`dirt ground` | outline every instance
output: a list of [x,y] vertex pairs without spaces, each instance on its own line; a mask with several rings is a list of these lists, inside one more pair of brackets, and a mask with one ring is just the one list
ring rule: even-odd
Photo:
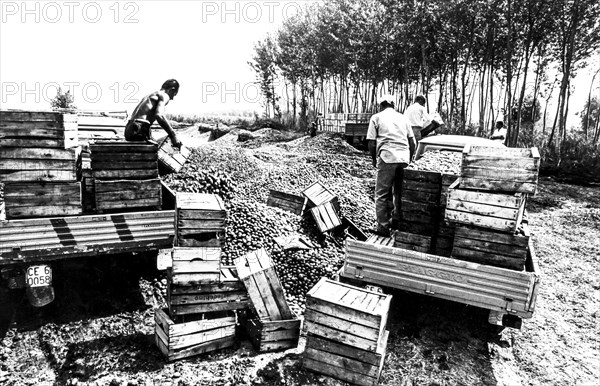
[[[393,299],[388,325],[390,333],[386,359],[380,381],[380,385],[508,385],[600,385],[599,309],[600,305],[600,188],[560,184],[541,177],[539,192],[528,204],[530,223],[542,274],[542,285],[533,319],[524,320],[522,330],[506,329],[499,334],[487,324],[487,311],[422,295],[392,291]],[[171,363],[165,361],[153,343],[155,308],[164,306],[166,275],[156,269],[155,254],[137,254],[64,261],[54,267],[56,301],[41,309],[30,307],[23,290],[0,290],[0,385],[232,385],[318,385],[339,386],[345,383],[301,370],[302,338],[298,348],[275,354],[258,354],[247,341],[240,341],[232,348]],[[307,138],[280,138],[280,143],[256,140],[241,147],[234,137],[220,139],[217,149],[233,149],[231,154],[245,154],[257,164],[269,166],[269,184],[289,184],[277,173],[284,159],[297,166],[290,174],[296,178],[318,174],[335,189],[335,184],[354,183],[360,203],[345,207],[371,205],[373,175],[366,154],[346,149],[333,139],[312,142]],[[318,144],[334,155],[324,165],[317,158],[299,157],[299,152],[311,152]],[[256,190],[251,198],[264,202],[265,190]],[[373,213],[371,208],[365,215],[365,224],[372,222]],[[195,138],[198,146],[207,146],[202,139]]]

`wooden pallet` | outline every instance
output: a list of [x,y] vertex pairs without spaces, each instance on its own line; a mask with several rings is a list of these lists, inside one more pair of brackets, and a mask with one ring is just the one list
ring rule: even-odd
[[527,148],[514,148],[475,146],[466,145],[463,151],[461,173],[462,187],[468,189],[477,189],[498,192],[519,192],[529,194],[535,194],[537,187],[538,176],[540,164],[540,155],[537,147]]
[[197,355],[232,346],[235,342],[236,315],[232,313],[217,316],[206,314],[197,316],[196,320],[192,320],[181,323],[176,323],[171,319],[166,310],[156,309],[155,314],[155,343],[164,356],[170,361]]
[[362,386],[373,386],[378,384],[384,362],[388,339],[389,331],[385,331],[376,350],[372,351],[363,350],[325,338],[311,334],[307,335],[305,352],[303,353],[302,364],[303,368],[315,372],[329,376],[343,381]]
[[73,149],[58,149],[33,147],[31,148],[3,148],[0,152],[0,182],[32,182],[36,181],[53,182],[73,182],[77,181],[77,152]]
[[145,142],[105,141],[99,141],[90,145],[91,157],[91,165],[93,176],[96,180],[145,180],[158,178],[158,148],[155,143]]
[[301,321],[294,315],[293,319],[285,320],[262,320],[256,316],[253,312],[247,311],[240,314],[240,324],[245,331],[256,350],[260,352],[267,352],[291,349],[297,347],[301,328]]
[[306,308],[304,319],[304,331],[309,333],[339,342],[360,349],[373,352],[377,350],[385,330],[392,296],[383,294],[323,278],[307,293]]
[[337,212],[332,202],[327,202],[310,209],[312,216],[315,221],[320,232],[323,233],[334,229],[342,225],[342,221],[339,217]]
[[235,273],[229,267],[222,267],[219,283],[180,286],[182,285],[169,284],[167,295],[167,302],[169,306],[170,314],[175,316],[180,315],[232,310],[241,310],[249,307],[250,301],[246,289]]
[[457,225],[452,252],[452,257],[460,260],[464,260],[497,267],[520,271],[524,270],[527,257],[528,247],[530,236],[527,224],[522,224],[523,233],[511,234],[501,233],[492,230],[460,225]]
[[107,181],[94,178],[94,187],[95,207],[98,212],[113,210],[127,210],[143,208],[152,208],[159,209],[162,205],[162,186],[159,179],[141,180],[113,180]]
[[239,276],[247,290],[253,306],[259,319],[272,321],[279,320],[292,320],[294,316],[290,310],[284,295],[283,288],[277,275],[271,259],[265,249],[259,249],[248,254],[237,260],[235,265]]
[[77,115],[54,112],[1,111],[0,112],[0,147],[27,148],[44,148],[67,149],[78,146],[78,132]]
[[267,200],[267,206],[277,207],[288,211],[297,215],[301,215],[304,211],[305,205],[305,197],[299,196],[292,194],[278,191],[271,189],[269,191],[269,196]]
[[177,149],[172,146],[171,142],[167,137],[158,148],[158,159],[160,166],[161,166],[170,172],[175,173],[180,172],[184,165],[192,154],[192,152],[189,148],[182,145],[180,149]]
[[59,216],[78,215],[82,214],[81,189],[81,182],[28,182],[24,183],[14,182],[9,182],[4,184],[4,198],[6,214],[7,219],[12,219],[32,217],[42,217]]
[[227,213],[223,201],[218,195],[210,194],[182,193],[176,193],[176,212],[175,216],[176,232],[175,246],[200,247],[217,247],[221,246],[224,234]]
[[467,190],[462,188],[462,178],[451,185],[448,192],[448,202],[445,211],[445,219],[452,222],[496,230],[508,233],[514,233],[521,222],[526,202],[526,194],[522,193],[509,194],[503,193],[494,193],[486,191],[481,191]]

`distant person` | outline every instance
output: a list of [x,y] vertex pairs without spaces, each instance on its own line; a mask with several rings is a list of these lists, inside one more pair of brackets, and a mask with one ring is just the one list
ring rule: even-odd
[[371,117],[367,133],[368,144],[373,163],[377,170],[375,192],[375,202],[376,216],[378,225],[374,233],[386,237],[390,237],[390,230],[398,228],[401,217],[401,189],[403,177],[403,170],[407,167],[415,152],[416,144],[409,120],[394,109],[394,96],[386,95],[380,98],[380,112]]
[[408,119],[411,125],[412,131],[417,142],[422,138],[421,130],[423,130],[426,119],[427,112],[425,107],[426,101],[425,97],[422,95],[420,95],[415,98],[415,102],[406,109],[404,114]]
[[503,121],[498,120],[500,121],[497,121],[493,132],[490,138],[491,140],[505,144],[507,132],[507,130],[504,126],[504,125]]
[[318,125],[318,117],[316,117],[314,121],[311,124],[309,130],[309,134],[311,137],[315,137],[317,133]]
[[148,95],[142,99],[133,112],[131,119],[127,124],[125,130],[125,139],[128,141],[144,141],[151,140],[151,126],[156,120],[170,137],[173,147],[178,148],[182,145],[173,129],[164,114],[165,107],[178,93],[180,85],[176,79],[170,79],[163,84],[160,90]]

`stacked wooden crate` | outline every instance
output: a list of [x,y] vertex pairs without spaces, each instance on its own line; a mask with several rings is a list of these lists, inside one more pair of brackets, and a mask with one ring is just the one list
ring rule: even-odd
[[323,374],[354,384],[368,386],[377,385],[382,370],[388,338],[386,327],[391,300],[391,296],[323,278],[308,292],[304,324],[304,330],[307,334],[305,351],[303,355],[303,368]]
[[175,246],[188,247],[216,247],[220,248],[224,239],[225,224],[227,213],[225,206],[222,200],[218,195],[211,194],[177,193],[175,219],[176,225]]
[[16,218],[73,215],[82,214],[81,195],[81,187],[77,179],[76,163],[77,159],[77,115],[51,112],[0,111],[0,182],[5,183],[4,199],[7,219]]
[[236,266],[239,276],[248,292],[252,307],[241,319],[241,323],[255,348],[259,351],[272,351],[292,348],[297,346],[300,332],[301,320],[291,311],[285,298],[283,288],[277,275],[271,259],[266,250],[260,249],[245,255],[236,262]]
[[471,147],[467,146],[463,152],[463,161],[461,171],[461,178],[450,187],[446,212],[446,219],[456,224],[456,230],[452,254],[454,258],[487,264],[515,270],[523,270],[527,254],[527,246],[530,238],[528,225],[523,221],[527,196],[535,194],[539,168],[539,152],[535,149]]
[[321,233],[330,231],[342,225],[342,221],[339,216],[339,202],[336,196],[328,189],[319,182],[315,182],[303,191],[302,193],[306,198],[306,209],[310,211]]
[[402,217],[398,232],[395,232],[395,246],[406,249],[427,253],[433,253],[437,248],[441,251],[447,247],[447,234],[449,229],[443,222],[443,212],[445,208],[445,196],[449,185],[457,176],[437,172],[407,169],[406,168],[402,185],[401,206]]
[[148,208],[158,209],[162,204],[162,189],[158,174],[158,146],[154,143],[117,141],[99,141],[90,145],[91,155],[91,166],[94,183],[95,206],[98,212],[114,210],[121,210]]
[[[167,275],[168,281],[167,297],[168,309],[156,311],[156,344],[166,357],[171,360],[199,354],[234,345],[237,316],[233,310],[245,309],[249,303],[248,296],[234,268],[221,266],[221,247],[217,245],[189,245],[197,239],[187,237],[198,232],[223,233],[225,229],[226,212],[219,197],[215,195],[201,194],[177,193],[176,200],[175,230],[177,245],[171,251],[172,263]],[[190,229],[194,231],[190,234],[183,232]]]

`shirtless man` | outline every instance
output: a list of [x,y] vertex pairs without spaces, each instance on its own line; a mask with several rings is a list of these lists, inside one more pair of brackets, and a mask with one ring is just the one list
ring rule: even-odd
[[177,95],[179,88],[179,83],[174,79],[170,79],[163,84],[161,90],[144,97],[134,110],[131,119],[127,124],[125,130],[125,139],[128,141],[144,141],[152,139],[151,135],[150,128],[154,121],[158,121],[159,125],[165,130],[171,139],[173,147],[177,148],[181,148],[181,143],[168,121],[164,115],[164,107]]

